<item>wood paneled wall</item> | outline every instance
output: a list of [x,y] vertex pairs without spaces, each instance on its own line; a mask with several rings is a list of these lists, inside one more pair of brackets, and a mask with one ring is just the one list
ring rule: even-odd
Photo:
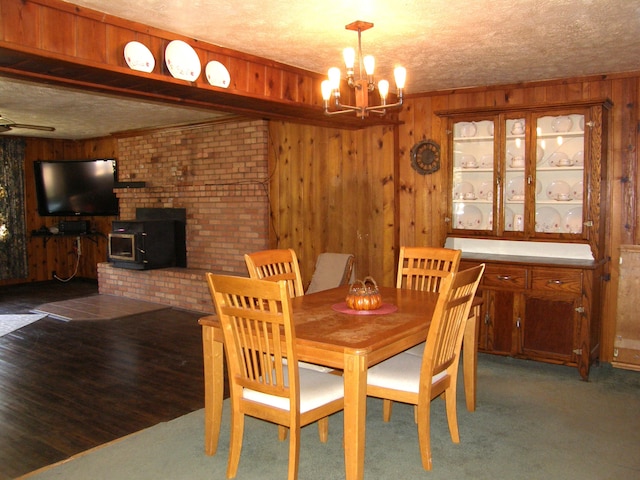
[[279,248],[294,248],[299,256],[304,284],[310,281],[318,254],[325,252],[353,253],[357,259],[356,268],[358,279],[371,274],[379,284],[394,285],[395,252],[395,188],[394,184],[395,132],[393,127],[377,127],[356,131],[322,128],[272,121],[270,128],[270,149],[269,153],[271,218],[271,246]]
[[[67,141],[32,138],[27,138],[24,164],[25,176],[25,210],[27,235],[43,226],[55,226],[62,220],[78,220],[74,217],[41,217],[37,211],[33,163],[36,160],[70,160],[100,158],[117,158],[117,146],[114,139],[104,138],[87,141]],[[27,250],[29,270],[29,277],[25,279],[16,279],[0,282],[0,285],[18,283],[51,280],[54,270],[59,277],[66,278],[73,274],[76,264],[76,256],[73,250],[75,237],[58,237],[48,239],[46,243],[42,237],[30,237]],[[107,247],[106,239],[100,236],[82,238],[82,253],[78,267],[77,277],[97,279],[97,263],[106,261]],[[113,217],[82,217],[83,220],[89,220],[92,229],[106,235],[110,230]]]

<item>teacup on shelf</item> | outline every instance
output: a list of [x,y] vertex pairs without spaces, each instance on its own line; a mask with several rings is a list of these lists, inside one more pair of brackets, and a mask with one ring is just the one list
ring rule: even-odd
[[561,167],[568,167],[573,166],[574,163],[573,160],[572,160],[568,158],[562,158],[557,161],[556,166]]
[[555,199],[558,201],[569,201],[572,199],[570,194],[568,193],[560,193],[556,195]]

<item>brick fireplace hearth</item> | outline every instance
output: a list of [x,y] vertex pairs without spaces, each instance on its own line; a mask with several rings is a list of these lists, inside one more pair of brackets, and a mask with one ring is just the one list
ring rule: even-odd
[[120,220],[135,219],[136,208],[185,208],[187,213],[186,230],[187,268],[174,268],[143,271],[120,269],[106,263],[98,264],[99,293],[117,295],[160,303],[195,311],[212,312],[213,308],[204,278],[204,272],[209,271],[239,275],[247,275],[243,257],[244,253],[268,248],[269,201],[268,196],[268,122],[261,120],[245,120],[160,130],[141,135],[118,138],[118,176],[120,182],[145,182],[145,188],[116,188],[120,204]]

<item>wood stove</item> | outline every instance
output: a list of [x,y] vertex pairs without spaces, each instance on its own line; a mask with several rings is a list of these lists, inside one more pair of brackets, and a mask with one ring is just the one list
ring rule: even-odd
[[141,270],[174,267],[186,267],[186,213],[184,209],[136,209],[136,220],[116,221],[112,222],[112,230],[108,237],[108,259],[115,267]]

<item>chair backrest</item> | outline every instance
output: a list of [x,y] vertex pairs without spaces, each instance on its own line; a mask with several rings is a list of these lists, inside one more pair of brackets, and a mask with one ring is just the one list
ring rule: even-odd
[[299,408],[299,375],[297,367],[285,369],[283,359],[288,358],[291,365],[297,365],[297,358],[294,347],[295,343],[295,332],[293,327],[291,302],[285,280],[276,282],[207,273],[206,277],[220,323],[222,327],[227,358],[229,384],[232,395],[242,397],[242,387],[266,394],[289,398],[291,411]]
[[443,278],[450,272],[458,272],[461,255],[461,250],[433,247],[410,247],[402,246],[400,249],[396,287],[435,292],[439,292]]
[[442,288],[435,309],[427,337],[423,358],[421,385],[431,384],[431,378],[453,366],[457,369],[457,360],[461,349],[465,323],[469,315],[470,309],[486,265],[482,264],[466,270],[448,274],[443,281]]
[[289,290],[290,297],[295,297],[304,295],[304,291],[297,257],[293,249],[271,249],[244,255],[245,261],[250,277],[254,279],[262,279],[272,281],[286,280]]
[[307,294],[329,289],[344,285],[353,281],[355,258],[352,254],[334,253],[321,253],[317,259],[314,272],[312,276],[310,284],[306,291]]

